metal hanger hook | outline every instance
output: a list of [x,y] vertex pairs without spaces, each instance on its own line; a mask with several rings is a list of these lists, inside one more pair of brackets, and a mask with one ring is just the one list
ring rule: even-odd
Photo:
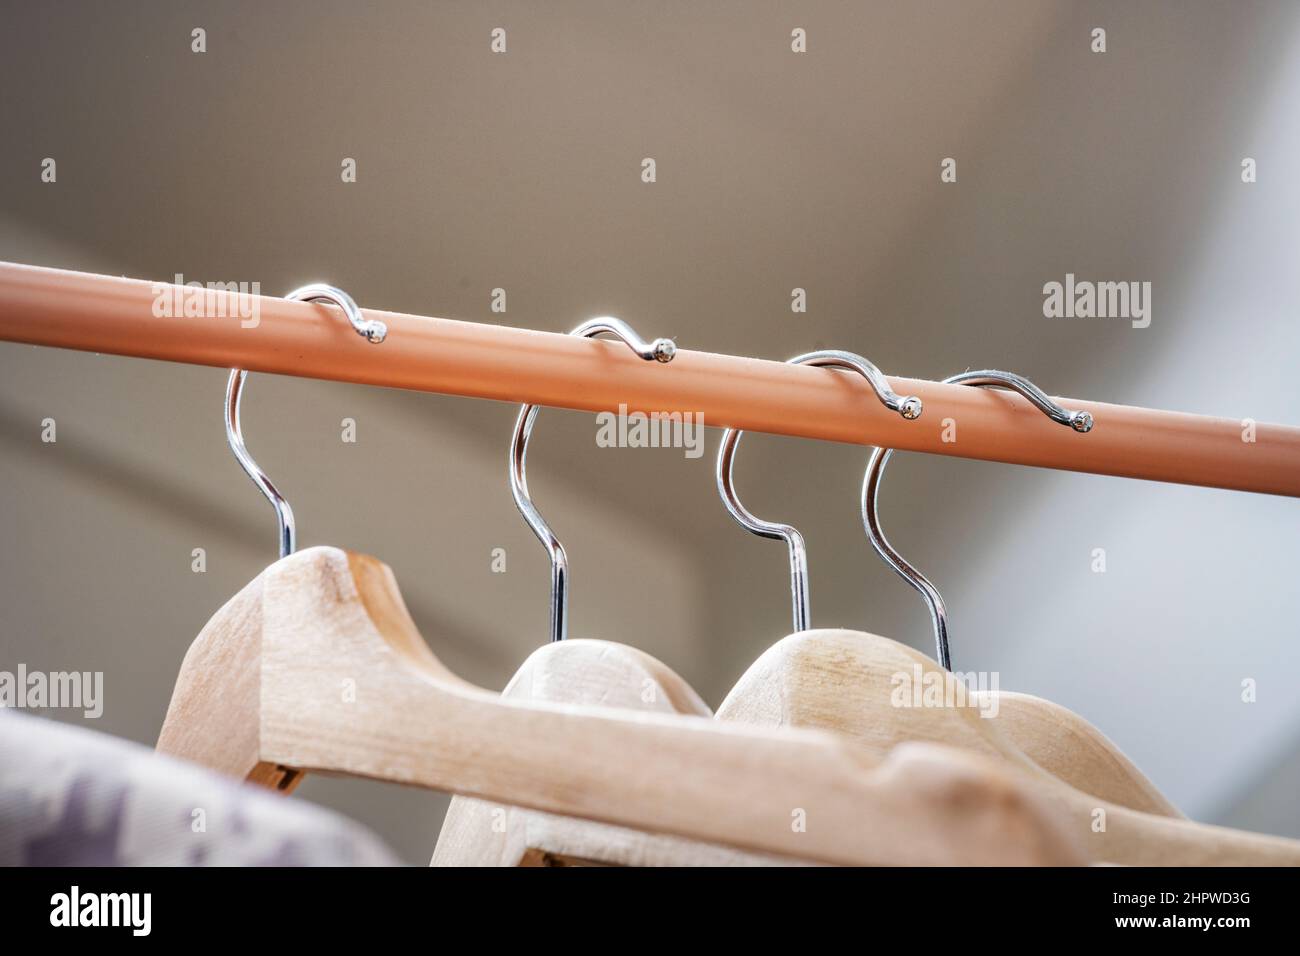
[[[862,491],[862,513],[865,529],[873,547],[883,560],[906,582],[921,594],[930,613],[939,662],[945,670],[951,671],[951,665],[946,607],[940,594],[931,582],[892,547],[881,529],[878,512],[878,494],[885,467],[892,453],[891,448],[875,448],[866,469]],[[966,371],[946,379],[943,383],[1008,389],[1023,396],[1053,421],[1084,434],[1091,431],[1094,424],[1093,416],[1085,411],[1069,411],[1053,401],[1030,381],[1016,374],[997,370]]]
[[[247,450],[242,434],[240,406],[243,387],[247,374],[246,370],[232,369],[227,383],[224,412],[227,442],[243,470],[273,506],[278,520],[279,556],[284,558],[296,551],[296,528],[293,512],[289,504]],[[331,302],[341,309],[355,330],[373,344],[382,343],[387,336],[387,326],[382,321],[366,319],[353,299],[345,291],[323,284],[310,284],[295,290],[284,297],[289,300],[311,302]]]
[[[517,419],[511,445],[509,468],[511,490],[516,506],[531,530],[547,550],[551,564],[550,637],[551,642],[566,640],[568,615],[568,564],[565,549],[532,501],[526,480],[526,456],[528,444],[540,405],[522,405]],[[603,316],[586,320],[571,331],[569,335],[592,338],[602,334],[613,335],[625,344],[643,360],[670,363],[676,354],[675,342],[665,337],[646,342],[627,323],[615,317]]]
[[[804,538],[798,530],[788,524],[766,521],[755,516],[740,501],[735,491],[733,470],[736,448],[743,431],[728,428],[722,439],[717,460],[716,479],[719,494],[730,515],[746,529],[761,537],[785,541],[789,552],[794,633],[805,631],[811,626],[807,554]],[[906,419],[913,420],[920,416],[923,408],[921,400],[915,396],[901,397],[892,390],[886,378],[873,363],[856,354],[837,350],[823,350],[797,356],[789,360],[787,364],[801,364],[845,369],[859,373],[867,380],[881,403]]]

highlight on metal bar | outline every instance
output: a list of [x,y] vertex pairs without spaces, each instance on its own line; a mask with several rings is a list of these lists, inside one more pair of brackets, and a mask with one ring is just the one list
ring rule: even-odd
[[[951,664],[946,606],[940,594],[931,582],[892,547],[881,529],[878,512],[878,494],[885,467],[892,453],[891,449],[875,448],[867,467],[862,490],[862,515],[866,532],[876,552],[900,577],[921,594],[930,613],[939,663],[947,670],[951,671]],[[1092,415],[1085,411],[1069,411],[1053,401],[1030,381],[1013,373],[994,370],[966,371],[946,379],[943,383],[1008,389],[1022,395],[1052,420],[1081,433],[1090,432],[1095,424]]]
[[[509,468],[511,490],[516,505],[527,524],[546,549],[551,563],[550,638],[552,642],[566,640],[568,617],[568,564],[565,549],[532,501],[526,478],[526,456],[528,444],[540,405],[522,405],[517,419],[511,446]],[[604,334],[613,335],[625,344],[643,360],[669,363],[676,353],[675,343],[666,337],[646,342],[628,324],[615,317],[604,316],[586,320],[568,334],[589,338]]]
[[[296,527],[293,513],[289,504],[247,450],[242,434],[240,406],[243,387],[247,374],[246,370],[232,369],[227,383],[224,412],[227,442],[243,470],[273,506],[278,520],[279,557],[285,557],[296,551]],[[365,319],[354,300],[344,291],[324,284],[311,284],[292,291],[285,299],[309,302],[329,301],[341,309],[356,332],[373,344],[382,343],[387,336],[387,327],[382,321]]]
[[[804,539],[800,532],[788,524],[766,521],[755,516],[740,501],[735,491],[733,470],[736,448],[742,431],[728,428],[722,439],[717,460],[716,478],[719,494],[730,515],[746,529],[761,537],[785,541],[789,555],[794,633],[808,630],[811,626],[807,555]],[[866,379],[882,404],[909,420],[919,418],[923,407],[920,399],[912,396],[900,397],[890,387],[888,381],[875,365],[859,355],[837,350],[823,350],[797,356],[789,360],[789,364],[803,364],[844,369],[857,372]]]

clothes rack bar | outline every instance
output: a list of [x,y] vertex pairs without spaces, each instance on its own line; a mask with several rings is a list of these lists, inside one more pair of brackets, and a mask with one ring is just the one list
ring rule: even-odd
[[[592,411],[694,413],[708,425],[1075,471],[1300,497],[1300,427],[1258,423],[1251,430],[1240,420],[1059,398],[1067,408],[1091,411],[1097,426],[1083,435],[1050,423],[1022,397],[992,390],[891,376],[895,391],[920,396],[926,406],[921,420],[909,422],[883,408],[860,377],[773,361],[680,349],[671,364],[644,363],[619,344],[552,333],[366,309],[365,316],[389,324],[387,342],[368,346],[346,323],[322,321],[321,306],[259,295],[244,299],[256,309],[257,323],[241,319],[237,292],[207,291],[207,303],[220,315],[156,317],[158,291],[184,295],[186,287],[10,263],[0,263],[0,339],[30,344]],[[958,441],[944,441],[944,418],[958,422]]]

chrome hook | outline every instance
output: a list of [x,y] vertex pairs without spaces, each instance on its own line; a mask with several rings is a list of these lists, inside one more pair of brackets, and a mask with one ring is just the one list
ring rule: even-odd
[[[240,416],[240,402],[247,370],[232,369],[228,380],[225,397],[225,425],[228,444],[244,471],[275,509],[279,527],[279,555],[282,559],[296,550],[296,530],[293,512],[287,501],[248,452],[243,439]],[[311,284],[295,290],[284,297],[290,301],[329,301],[341,308],[355,330],[373,344],[380,344],[387,336],[387,327],[382,321],[365,319],[355,301],[345,291],[323,284]]]
[[[741,503],[734,489],[733,467],[736,447],[743,432],[728,428],[721,441],[716,469],[717,488],[724,505],[735,520],[752,533],[766,538],[785,541],[789,552],[794,633],[810,629],[810,607],[807,557],[804,539],[798,530],[788,524],[766,521],[755,516]],[[837,350],[825,350],[803,354],[788,360],[788,364],[801,364],[844,369],[857,372],[865,378],[882,404],[909,420],[919,418],[923,407],[921,400],[914,396],[901,397],[892,390],[886,378],[873,363],[856,354]]]
[[[514,430],[510,458],[510,484],[515,503],[529,527],[547,550],[551,563],[551,603],[550,626],[551,641],[563,641],[567,636],[568,574],[567,556],[562,545],[533,503],[528,489],[526,477],[526,455],[528,443],[540,406],[526,404],[521,407]],[[665,363],[672,361],[677,349],[672,339],[659,338],[649,342],[643,339],[626,323],[614,317],[605,316],[587,320],[576,327],[568,334],[590,338],[602,334],[613,334],[644,360]]]
[[[873,451],[865,474],[862,493],[862,512],[865,529],[873,547],[885,562],[905,581],[922,595],[931,616],[939,662],[946,671],[951,669],[946,607],[940,594],[930,581],[895,550],[886,538],[880,526],[877,504],[879,487],[892,450],[878,447]],[[966,371],[943,380],[945,384],[961,384],[979,387],[995,387],[1008,389],[1022,395],[1053,421],[1084,434],[1091,431],[1094,424],[1092,415],[1085,411],[1068,411],[1053,401],[1029,380],[1013,373],[994,370]]]

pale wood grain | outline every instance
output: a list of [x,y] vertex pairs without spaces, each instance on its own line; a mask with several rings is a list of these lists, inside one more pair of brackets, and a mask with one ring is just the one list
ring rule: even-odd
[[[1047,703],[1022,695],[999,694],[997,717],[980,717],[981,695],[973,695],[965,707],[894,707],[895,675],[943,677],[939,665],[915,650],[875,635],[839,630],[819,630],[792,635],[768,650],[742,677],[718,711],[717,720],[764,726],[819,727],[855,737],[874,753],[887,754],[899,741],[943,742],[1011,764],[1034,777],[1042,791],[1100,861],[1137,865],[1292,864],[1300,863],[1300,844],[1293,841],[1206,826],[1183,820],[1121,753],[1078,716],[1052,704],[1038,710],[1025,703]],[[573,859],[615,864],[717,865],[779,862],[771,857],[738,858],[725,847],[606,826],[598,831],[585,822],[513,808],[507,834],[494,841],[483,832],[484,819],[450,813],[433,862],[520,865]],[[540,693],[548,699],[602,699],[629,707],[642,706],[634,692],[642,673],[627,650],[623,693],[615,699],[608,684],[587,681],[583,672],[595,665],[592,649],[565,643],[536,651],[524,669],[529,673],[545,672],[544,682],[526,678],[513,682],[506,692],[517,697]],[[660,664],[655,679],[683,681]],[[1023,741],[1048,765],[1041,766],[1016,744]],[[484,840],[498,851],[475,857]],[[1096,830],[1099,810],[1104,813],[1105,830]],[[1140,812],[1123,799],[1155,812]],[[1058,734],[1045,741],[1034,735]],[[618,676],[606,667],[605,679]]]
[[[159,742],[162,750],[240,775],[266,780],[279,771],[321,771],[400,782],[576,817],[830,863],[880,865],[1071,864],[1086,860],[1079,843],[1026,778],[973,755],[938,746],[903,745],[881,760],[857,744],[826,732],[725,724],[695,716],[515,701],[469,685],[442,667],[414,628],[388,568],[372,558],[314,547],[279,561],[214,619],[186,658]],[[260,671],[258,706],[250,711],[247,687]],[[260,623],[249,609],[251,590],[261,586]],[[807,820],[806,830],[791,826],[797,814]],[[243,689],[228,700],[222,689]]]
[[1079,716],[1056,704],[1028,695],[997,691],[978,691],[967,696],[968,706],[920,707],[893,706],[898,688],[945,676],[939,665],[921,652],[893,640],[863,632],[833,629],[807,631],[789,636],[771,647],[745,672],[718,709],[718,718],[766,725],[817,727],[863,737],[878,751],[902,741],[930,741],[958,747],[1005,760],[1032,772],[1042,771],[1105,802],[1162,816],[1183,816],[1112,742]]
[[[878,703],[890,699],[892,675],[902,673],[943,674],[938,664],[911,648],[877,636],[842,630],[814,630],[790,636],[764,654],[748,671],[719,708],[717,720],[742,720],[755,725],[829,728],[865,744],[875,754],[899,740],[948,742],[968,751],[1006,760],[1032,776],[1036,790],[1055,807],[1059,816],[1083,842],[1093,860],[1126,865],[1300,865],[1300,842],[1192,822],[1176,815],[1143,812],[1088,794],[1047,772],[1011,743],[1012,734],[1025,734],[1025,709],[1018,700],[994,719],[980,718],[978,707],[898,708]],[[1106,788],[1127,799],[1155,803],[1153,793],[1121,776],[1089,783],[1085,774],[1119,754],[1118,749],[1090,751],[1077,767],[1045,746],[1035,745],[1036,753],[1085,787]],[[1056,720],[1067,733],[1079,725],[1056,712],[1035,716],[1030,721]],[[1097,831],[1098,811],[1104,812],[1105,830]],[[844,704],[856,694],[861,707]]]
[[[786,865],[796,862],[793,858],[747,852],[726,846],[555,815],[515,806],[506,806],[454,796],[446,814],[431,864],[437,866],[673,865],[678,866]],[[528,658],[501,694],[510,699],[591,705],[711,718],[713,714],[684,679],[654,657],[625,645],[589,640],[569,640],[540,647]]]

